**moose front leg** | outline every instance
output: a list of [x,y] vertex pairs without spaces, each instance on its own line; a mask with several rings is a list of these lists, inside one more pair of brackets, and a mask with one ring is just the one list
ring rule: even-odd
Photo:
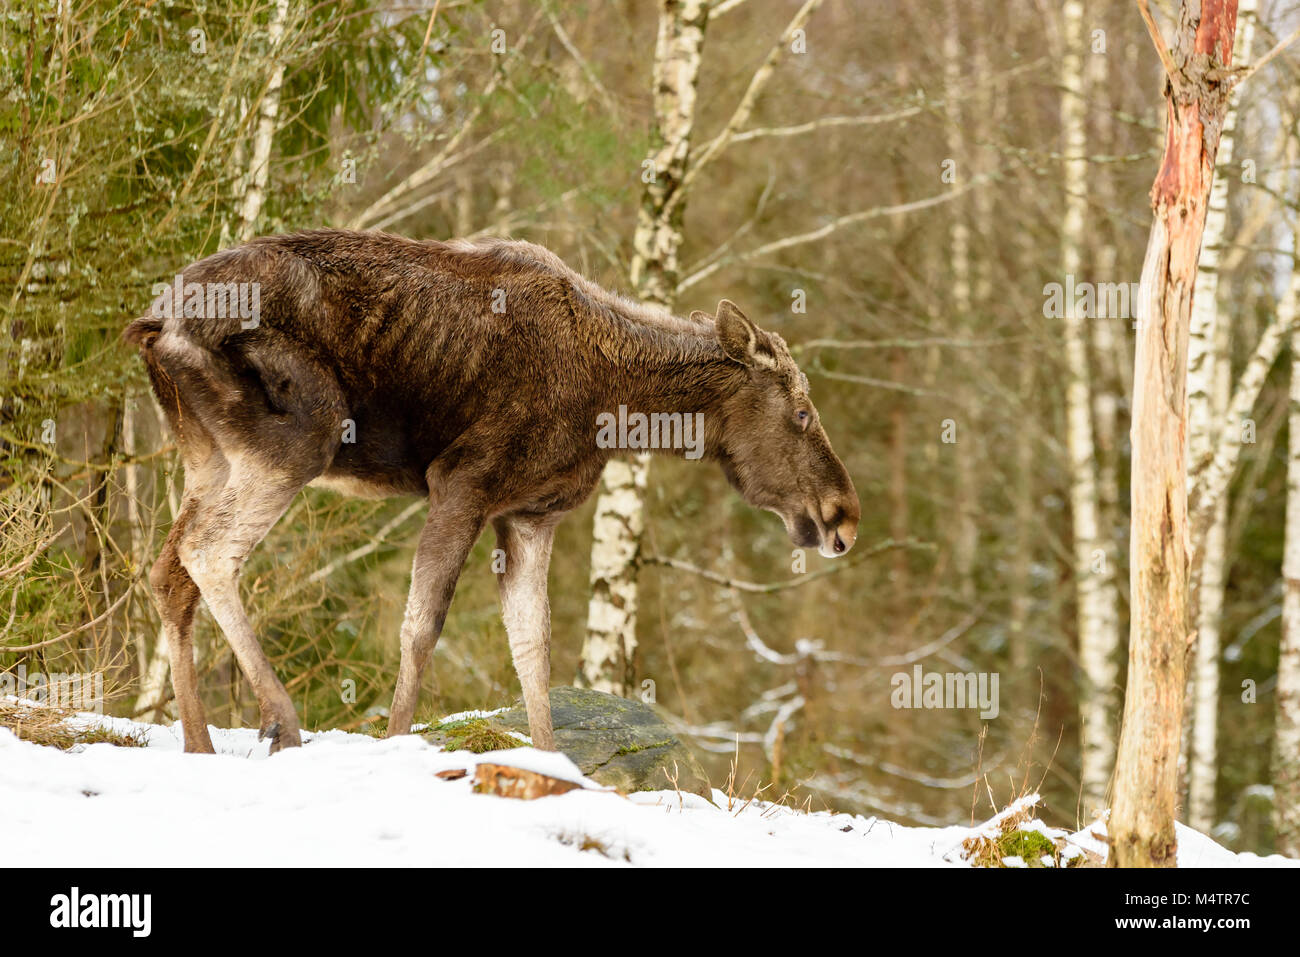
[[413,564],[412,579],[401,634],[401,655],[396,689],[390,714],[388,732],[389,737],[410,732],[418,699],[420,680],[440,635],[455,589],[459,574],[469,552],[482,529],[483,519],[481,512],[456,504],[452,501],[434,502],[420,536]]
[[505,553],[505,569],[497,574],[503,613],[513,660],[522,688],[533,745],[539,749],[554,750],[549,694],[550,664],[550,616],[547,592],[547,580],[554,530],[554,519],[531,521],[515,518],[506,518],[493,521],[499,546]]

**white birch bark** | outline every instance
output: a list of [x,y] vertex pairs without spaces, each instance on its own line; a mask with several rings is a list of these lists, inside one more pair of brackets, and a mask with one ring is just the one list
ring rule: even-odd
[[[152,650],[141,668],[140,689],[135,702],[135,713],[147,719],[160,717],[170,669],[169,653],[163,628],[157,628]],[[126,468],[126,492],[128,504],[128,520],[131,530],[131,550],[133,561],[140,562],[144,557],[140,548],[139,533],[142,524],[138,506],[139,486],[139,466],[132,464]],[[139,421],[136,397],[127,397],[124,412],[124,442],[127,456],[139,455],[137,439]],[[171,521],[175,520],[176,510],[172,501],[165,498],[171,509]]]
[[[1119,476],[1120,471],[1118,429],[1122,373],[1119,368],[1116,331],[1127,317],[1108,316],[1092,323],[1092,342],[1097,374],[1092,383],[1094,427],[1097,457],[1099,524],[1107,537],[1120,525]],[[1091,52],[1091,46],[1086,56],[1085,83],[1096,110],[1095,119],[1096,149],[1102,152],[1115,152],[1114,116],[1111,93],[1110,55]],[[1097,281],[1123,281],[1117,273],[1118,252],[1113,234],[1101,229],[1093,231]],[[1112,209],[1121,206],[1109,178],[1103,178],[1092,191],[1095,202]],[[1114,572],[1113,587],[1118,588],[1118,575]]]
[[1188,768],[1188,823],[1197,830],[1209,834],[1215,821],[1215,787],[1217,779],[1217,719],[1219,688],[1220,631],[1224,588],[1227,568],[1226,555],[1228,516],[1227,499],[1224,495],[1216,504],[1215,515],[1205,543],[1206,556],[1201,579],[1201,604],[1191,682],[1192,700],[1190,715],[1190,752]]
[[1289,434],[1284,558],[1282,571],[1284,582],[1282,624],[1276,692],[1276,710],[1272,760],[1273,764],[1275,851],[1293,857],[1300,856],[1300,329],[1291,332],[1291,360],[1288,426]]
[[248,109],[248,102],[243,96],[238,99],[239,130],[232,147],[230,159],[230,168],[233,173],[232,181],[230,186],[231,208],[227,214],[222,216],[222,223],[218,241],[220,250],[228,248],[233,244],[232,221],[240,215],[249,175],[247,156],[246,137],[242,132]]
[[[140,676],[140,691],[136,701],[138,709],[159,702],[168,672],[168,652],[163,631],[160,627],[156,632],[151,653],[142,637],[137,642],[137,657]],[[129,555],[134,566],[139,567],[144,557],[141,544],[142,521],[139,506],[140,484],[139,478],[140,466],[132,461],[124,468],[124,490],[126,501],[129,536]],[[138,410],[136,397],[128,394],[124,399],[122,418],[123,444],[125,454],[130,460],[140,454],[137,439]],[[126,620],[130,623],[132,605],[128,602]]]
[[[1288,449],[1287,494],[1283,564],[1283,605],[1278,672],[1275,693],[1276,709],[1272,761],[1272,777],[1274,784],[1274,807],[1275,851],[1294,858],[1300,856],[1300,326],[1292,322],[1288,329],[1292,357],[1288,415]],[[1284,308],[1295,320],[1300,287],[1294,259]],[[1288,143],[1286,168],[1293,168],[1300,143],[1293,136]],[[1300,233],[1297,228],[1292,240],[1293,256]]]
[[[1104,807],[1115,756],[1115,721],[1119,639],[1117,598],[1114,579],[1114,548],[1100,529],[1092,413],[1092,395],[1085,322],[1072,302],[1067,304],[1065,326],[1067,433],[1080,663],[1084,674],[1080,696],[1081,750],[1080,782],[1085,816]],[[1087,203],[1086,106],[1082,57],[1087,44],[1082,0],[1070,0],[1064,5],[1061,118],[1064,136],[1065,215],[1062,230],[1062,274],[1081,280]]]
[[[142,558],[140,538],[141,525],[139,507],[139,465],[130,460],[137,455],[136,426],[136,398],[129,393],[123,396],[122,417],[122,444],[124,454],[128,461],[123,470],[124,491],[126,502],[129,557],[133,569],[138,569]],[[146,660],[144,642],[137,642],[138,661],[142,671]],[[125,620],[130,624],[133,599],[128,597],[125,612]]]
[[[1224,120],[1193,299],[1189,336],[1188,381],[1188,489],[1194,491],[1214,447],[1214,433],[1231,399],[1228,317],[1219,313],[1222,244],[1227,236],[1228,186],[1231,179],[1238,103],[1233,97]],[[1190,709],[1184,727],[1188,788],[1188,820],[1192,827],[1208,834],[1214,823],[1215,784],[1217,777],[1217,711],[1219,688],[1220,631],[1227,566],[1228,496],[1222,495],[1214,502],[1214,514],[1200,556],[1193,556],[1191,575],[1195,582],[1199,571],[1199,603],[1197,611],[1195,658],[1189,685]],[[1253,35],[1255,0],[1240,0],[1234,63],[1247,63]]]
[[1201,480],[1190,502],[1191,546],[1195,552],[1198,541],[1203,541],[1212,522],[1214,504],[1225,495],[1237,465],[1243,440],[1243,427],[1251,413],[1269,373],[1284,344],[1292,334],[1297,321],[1297,276],[1293,273],[1289,280],[1287,289],[1278,305],[1277,313],[1264,330],[1234,387],[1231,400],[1219,424],[1212,457],[1201,476]]
[[165,635],[160,628],[157,634],[155,645],[141,680],[140,692],[136,700],[135,709],[136,715],[145,720],[157,720],[165,710],[162,703],[165,696],[170,664]]
[[[639,298],[671,308],[676,298],[683,204],[682,196],[696,108],[697,87],[709,6],[708,0],[661,0],[653,73],[655,145],[644,169],[646,182],[635,231],[631,283]],[[633,689],[637,612],[637,562],[644,522],[644,492],[648,476],[649,456],[612,460],[606,465],[594,518],[590,581],[592,591],[577,684],[624,696]]]
[[269,29],[272,68],[267,88],[260,104],[258,123],[254,134],[252,156],[240,214],[239,240],[244,243],[256,235],[268,183],[271,151],[279,110],[284,68],[282,45],[288,14],[288,0],[277,0]]

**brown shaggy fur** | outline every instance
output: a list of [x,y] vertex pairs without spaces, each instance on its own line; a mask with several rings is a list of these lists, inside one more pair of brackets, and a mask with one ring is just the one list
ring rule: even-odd
[[417,549],[389,733],[408,732],[420,677],[441,629],[463,561],[483,528],[491,522],[507,555],[501,585],[503,608],[537,746],[550,747],[548,619],[545,586],[553,525],[591,493],[612,450],[596,444],[598,415],[619,412],[704,414],[703,457],[717,462],[745,501],[780,514],[794,542],[832,556],[852,547],[861,511],[851,480],[826,439],[801,374],[780,337],[760,330],[726,299],[713,317],[695,311],[687,320],[606,292],[536,245],[503,240],[419,242],[383,233],[321,230],[259,239],[208,257],[183,270],[184,283],[259,283],[261,309],[255,325],[179,307],[154,311],[130,324],[124,337],[139,345],[186,464],[185,502],[150,577],[172,654],[174,681],[188,750],[211,751],[190,653],[193,612],[201,593],[220,624],[258,697],[273,750],[300,743],[292,704],[252,633],[236,590],[241,565],[301,488],[314,481],[355,495],[427,495],[431,509]]

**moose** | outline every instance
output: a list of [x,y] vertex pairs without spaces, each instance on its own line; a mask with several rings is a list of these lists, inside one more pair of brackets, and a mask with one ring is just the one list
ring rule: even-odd
[[597,421],[620,413],[693,416],[703,427],[702,457],[716,462],[746,503],[779,514],[793,543],[835,558],[853,546],[861,513],[851,476],[832,449],[808,394],[808,385],[781,336],[762,330],[725,298],[711,317],[697,310],[687,318],[607,292],[539,245],[502,239],[418,241],[380,232],[316,230],[253,240],[191,263],[123,335],[140,349],[184,466],[183,502],[149,577],[167,645],[186,751],[212,753],[192,652],[193,621],[201,596],[227,639],[260,707],[259,739],[270,738],[271,753],[302,744],[295,707],[254,634],[239,595],[238,580],[246,559],[305,486],[318,485],[362,497],[426,496],[429,510],[417,543],[400,640],[400,659],[388,735],[410,733],[423,671],[439,638],[463,564],[481,532],[490,522],[506,560],[497,578],[505,625],[535,747],[554,750],[549,698],[550,628],[547,581],[555,525],[593,492],[606,461],[621,450],[596,441]]

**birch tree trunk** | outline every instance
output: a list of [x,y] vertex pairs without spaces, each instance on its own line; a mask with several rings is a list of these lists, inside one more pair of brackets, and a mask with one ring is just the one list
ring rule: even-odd
[[[1080,698],[1081,748],[1080,780],[1085,817],[1104,807],[1114,757],[1114,725],[1119,637],[1113,549],[1100,527],[1092,415],[1092,394],[1085,323],[1072,301],[1067,303],[1065,324],[1067,435],[1080,660],[1083,674]],[[1064,138],[1065,215],[1062,230],[1062,269],[1064,276],[1081,281],[1087,202],[1086,109],[1082,56],[1086,42],[1082,0],[1070,0],[1064,5],[1061,115]]]
[[1300,856],[1300,329],[1291,332],[1291,358],[1288,429],[1287,495],[1283,568],[1284,589],[1282,623],[1276,691],[1276,710],[1273,753],[1275,852],[1293,857]]
[[258,123],[254,134],[251,161],[240,214],[239,241],[246,242],[256,235],[268,183],[271,150],[279,111],[281,90],[284,72],[282,45],[288,13],[288,0],[277,0],[269,28],[270,52],[272,66],[267,88],[260,104]]
[[1131,603],[1128,684],[1115,776],[1115,800],[1108,827],[1111,845],[1108,864],[1117,867],[1176,866],[1174,818],[1178,787],[1177,771],[1185,682],[1188,628],[1187,389],[1187,350],[1193,291],[1217,149],[1230,91],[1226,70],[1230,67],[1236,23],[1237,0],[1204,0],[1181,4],[1172,64],[1162,37],[1152,36],[1166,70],[1167,131],[1164,157],[1151,192],[1154,217],[1142,272],[1132,421],[1130,585]]
[[239,119],[237,130],[241,131],[236,136],[230,153],[230,167],[234,174],[230,185],[231,201],[230,209],[222,215],[221,227],[218,243],[220,249],[224,250],[233,244],[232,221],[240,216],[250,171],[247,162],[246,138],[242,131],[249,107],[246,98],[240,97],[238,101],[238,113]]
[[1242,424],[1249,417],[1272,367],[1297,322],[1296,276],[1292,274],[1287,291],[1279,302],[1276,315],[1265,328],[1232,391],[1231,400],[1218,428],[1212,458],[1205,468],[1190,500],[1190,541],[1193,546],[1205,539],[1213,518],[1213,507],[1226,493],[1236,469],[1243,441]]
[[[1191,702],[1185,717],[1190,726],[1183,739],[1187,742],[1188,824],[1207,834],[1214,825],[1217,772],[1217,720],[1222,611],[1227,569],[1228,498],[1226,494],[1219,497],[1215,505],[1214,518],[1205,540],[1201,572],[1201,598],[1194,636],[1194,659],[1187,696]],[[1217,410],[1226,408],[1230,398],[1230,372],[1227,352],[1216,350],[1214,380],[1210,398]],[[1226,344],[1227,334],[1226,323],[1221,322],[1215,333],[1215,341]]]
[[[645,185],[635,233],[630,278],[635,294],[643,300],[672,308],[676,298],[684,205],[680,192],[686,175],[705,29],[709,11],[708,0],[661,0],[653,74],[654,148],[641,172]],[[649,466],[648,455],[610,460],[605,469],[594,516],[590,579],[592,590],[577,685],[626,696],[633,688],[638,601],[637,564],[644,523],[644,498]]]
[[[1189,332],[1188,377],[1188,488],[1191,495],[1212,453],[1217,431],[1231,399],[1229,317],[1219,314],[1221,249],[1227,234],[1228,195],[1237,115],[1236,99],[1230,98],[1223,125],[1194,294]],[[1213,520],[1200,555],[1193,554],[1191,576],[1200,578],[1200,599],[1197,607],[1195,659],[1189,689],[1188,731],[1183,737],[1187,743],[1188,821],[1191,826],[1207,834],[1214,824],[1215,785],[1217,778],[1217,711],[1219,688],[1220,631],[1227,566],[1228,503],[1226,493],[1215,500]],[[1249,59],[1256,0],[1240,0],[1234,62],[1243,63]]]
[[[147,663],[142,667],[139,693],[135,702],[135,715],[148,720],[158,720],[165,716],[164,702],[170,670],[170,655],[164,630],[160,626],[156,632],[155,642]],[[138,402],[132,398],[127,400],[131,426],[127,433],[127,455],[136,456],[141,453],[136,438],[138,431]],[[129,512],[134,553],[136,535],[141,523],[138,507],[132,507]],[[130,501],[138,501],[138,479],[128,470],[127,496]],[[169,522],[174,522],[179,510],[174,495],[163,494],[162,498],[169,511]],[[154,421],[161,421],[161,416],[154,398],[153,405]],[[139,466],[131,466],[137,473]],[[197,642],[194,650],[198,654]]]
[[[971,412],[967,411],[958,429],[954,449],[954,496],[955,526],[953,545],[953,562],[960,597],[967,602],[975,601],[974,570],[978,545],[978,528],[975,521],[976,473],[973,454],[975,430]],[[966,112],[962,108],[962,65],[965,61],[960,41],[962,34],[958,3],[949,0],[943,47],[945,100],[948,105],[948,153],[959,181],[978,175],[977,162],[968,147],[965,136]],[[967,220],[967,206],[963,197],[952,202],[949,214],[949,243],[952,304],[956,314],[951,320],[958,330],[967,330],[971,324],[972,304],[971,230]],[[966,410],[974,408],[967,389],[961,389]]]
[[[1098,520],[1106,546],[1105,559],[1115,565],[1107,569],[1107,585],[1115,611],[1113,663],[1118,657],[1119,632],[1118,557],[1111,538],[1122,523],[1119,500],[1119,480],[1120,460],[1118,434],[1121,380],[1116,364],[1116,327],[1125,317],[1099,317],[1092,325],[1092,344],[1097,371],[1091,382],[1096,450],[1096,472],[1098,479]],[[1116,151],[1110,84],[1110,55],[1093,52],[1090,47],[1085,72],[1089,101],[1096,111],[1095,130],[1096,149],[1110,154]],[[1118,251],[1113,231],[1094,228],[1091,232],[1097,279],[1104,282],[1120,281],[1117,271]],[[1093,201],[1108,209],[1119,208],[1110,177],[1104,177],[1091,191]],[[1112,693],[1111,714],[1115,713],[1115,697]]]

